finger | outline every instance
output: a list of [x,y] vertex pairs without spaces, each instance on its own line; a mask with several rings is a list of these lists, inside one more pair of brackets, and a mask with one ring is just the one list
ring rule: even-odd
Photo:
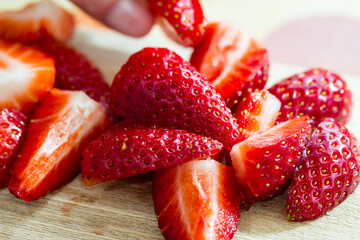
[[95,0],[72,0],[75,4],[94,17],[107,25],[123,33],[131,36],[138,37],[142,36],[149,32],[154,22],[154,17],[151,13],[149,9],[145,0],[101,0],[103,1]]

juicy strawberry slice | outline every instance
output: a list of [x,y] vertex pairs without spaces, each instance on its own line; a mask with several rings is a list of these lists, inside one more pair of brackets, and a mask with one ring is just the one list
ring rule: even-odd
[[136,120],[143,123],[151,123],[151,125],[156,125],[182,129],[198,134],[210,137],[224,143],[224,147],[230,149],[237,141],[239,133],[235,118],[232,117],[230,111],[226,106],[220,95],[216,93],[211,84],[188,63],[175,53],[169,50],[162,48],[146,48],[132,55],[126,64],[121,69],[115,77],[111,87],[111,100],[110,104],[113,111],[121,117]]
[[27,120],[27,117],[20,112],[16,110],[1,109],[0,112],[0,188],[7,186],[10,176],[10,168],[14,160],[16,159],[18,150],[21,144],[22,137],[24,132]]
[[21,10],[0,13],[0,37],[10,40],[26,42],[36,41],[42,39],[54,39],[61,42],[65,42],[69,40],[72,35],[74,28],[74,20],[71,14],[60,7],[52,1],[45,0],[40,2],[30,4]]
[[33,115],[26,134],[18,157],[14,164],[9,184],[9,189],[11,193],[27,202],[35,200],[58,188],[72,179],[79,173],[81,153],[85,146],[107,126],[108,122],[105,112],[101,105],[91,99],[81,91],[69,91],[53,89],[43,100],[39,105]]
[[266,90],[260,90],[262,91],[253,92],[246,94],[238,106],[235,112],[234,116],[238,119],[238,123],[240,127],[240,139],[244,140],[245,139],[255,134],[261,133],[273,127],[276,121],[281,105],[280,101],[273,95]]
[[123,126],[121,123],[111,128],[100,137],[91,143],[85,150],[83,154],[82,167],[82,173],[85,184],[90,185],[131,176],[137,175],[152,171],[174,166],[180,163],[194,159],[198,159],[219,153],[222,149],[222,144],[218,143],[211,139],[189,133],[183,130],[145,127]]
[[300,116],[309,115],[311,124],[315,127],[323,120],[326,118],[333,118],[337,121],[344,124],[349,120],[352,107],[352,95],[345,81],[338,75],[324,69],[318,68],[294,75],[279,82],[268,90],[277,97],[281,101],[282,105],[277,122],[281,122]]
[[92,64],[88,58],[76,50],[53,41],[40,41],[34,45],[36,47],[48,55],[54,58],[55,62],[56,74],[55,87],[66,90],[80,90],[85,92],[90,97],[103,105],[108,112],[108,114],[112,120],[115,120],[115,116],[109,111],[110,87],[105,81],[100,71]]
[[261,134],[254,135],[234,146],[231,152],[232,163],[237,180],[241,187],[241,192],[246,203],[249,203],[270,198],[281,193],[285,190],[300,159],[302,152],[308,141],[310,134],[311,128],[307,117],[300,117],[280,124]]
[[324,215],[330,210],[342,203],[348,196],[354,192],[360,181],[360,155],[358,143],[353,135],[341,124],[327,120],[320,123],[312,135],[300,163],[296,169],[294,175],[293,182],[288,191],[287,206],[287,219],[291,221],[301,221],[312,220]]
[[255,40],[243,29],[235,25],[227,23],[210,23],[202,41],[195,48],[190,61],[196,68],[201,73],[212,83],[215,89],[225,100],[228,107],[234,109],[245,93],[263,89],[267,81],[268,77],[269,62],[268,57],[267,50],[263,47]]
[[16,43],[7,42],[0,40],[0,74],[1,78],[0,85],[0,109],[16,109],[26,114],[26,115],[32,111],[38,101],[45,96],[48,91],[52,89],[55,79],[55,70],[53,60],[42,53],[32,48]]
[[207,22],[205,18],[200,4],[198,0],[148,0],[149,5],[152,11],[158,19],[160,25],[164,31],[170,38],[186,47],[192,47],[196,45],[202,38],[205,32],[205,29],[207,25]]
[[215,239],[231,239],[236,231],[240,217],[241,209],[241,200],[237,188],[236,182],[232,168],[210,159],[206,160],[198,160],[187,162],[169,170],[164,170],[158,171],[153,174],[153,195],[155,211],[158,216],[158,225],[166,239],[194,239],[198,240]]

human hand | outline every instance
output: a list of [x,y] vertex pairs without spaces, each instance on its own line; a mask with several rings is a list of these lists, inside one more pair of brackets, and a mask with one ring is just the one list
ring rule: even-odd
[[79,7],[92,16],[107,25],[124,34],[135,37],[140,37],[144,35],[149,32],[154,22],[154,17],[149,8],[145,0],[70,0],[74,3]]

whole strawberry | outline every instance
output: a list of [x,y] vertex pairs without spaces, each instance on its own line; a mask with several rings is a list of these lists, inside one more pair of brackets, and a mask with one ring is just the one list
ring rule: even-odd
[[313,127],[316,127],[320,122],[326,118],[333,118],[338,122],[344,124],[349,120],[352,106],[352,95],[345,81],[338,75],[324,69],[317,68],[290,77],[281,81],[268,90],[277,97],[282,103],[279,116],[276,122],[281,122],[300,116],[307,115],[310,117],[310,121]]
[[83,154],[82,167],[82,174],[86,185],[90,185],[98,183],[122,178],[141,174],[152,171],[171,167],[183,162],[195,159],[199,159],[219,153],[222,149],[222,144],[208,138],[189,133],[183,130],[135,126],[124,126],[121,122],[110,129],[100,137],[91,143],[85,150]]
[[16,159],[18,150],[21,144],[22,137],[24,132],[27,120],[27,117],[17,110],[2,109],[0,112],[0,174],[0,188],[7,186],[10,175],[10,168],[14,160]]
[[152,11],[158,19],[160,25],[164,31],[170,38],[179,43],[187,47],[193,47],[201,40],[203,35],[204,35],[207,22],[205,18],[200,4],[198,0],[148,0],[149,5]]
[[230,149],[237,141],[239,133],[236,119],[232,117],[230,111],[221,97],[214,89],[209,82],[188,63],[175,53],[165,48],[146,48],[132,55],[115,77],[111,89],[111,97],[110,104],[112,109],[118,116],[153,125],[163,126],[181,129],[215,139],[223,143],[226,148]]
[[291,221],[303,221],[316,219],[335,207],[345,200],[355,190],[359,183],[360,179],[359,170],[360,172],[359,151],[356,139],[343,125],[327,119],[326,121],[320,123],[314,132],[305,151],[301,161],[294,173],[293,182],[288,191],[287,206],[287,219]]

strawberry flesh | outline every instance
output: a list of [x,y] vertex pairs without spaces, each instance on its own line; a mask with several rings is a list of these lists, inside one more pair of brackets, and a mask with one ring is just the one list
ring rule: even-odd
[[214,239],[231,239],[236,231],[240,217],[241,209],[241,200],[237,190],[236,182],[232,168],[210,159],[205,160],[195,160],[176,166],[175,168],[158,171],[153,174],[153,183],[152,188],[155,210],[158,217],[159,228],[161,229],[165,239],[195,239],[199,240]]
[[345,200],[348,196],[354,192],[360,181],[360,155],[358,143],[353,135],[342,125],[331,120],[327,120],[320,123],[312,135],[310,140],[303,155],[300,163],[296,169],[294,175],[293,182],[288,191],[287,206],[287,219],[291,221],[303,221],[316,219],[322,216]]
[[189,133],[183,130],[170,129],[150,127],[128,126],[124,126],[121,123],[111,128],[100,137],[91,143],[85,150],[83,154],[83,159],[81,163],[83,178],[86,185],[90,185],[112,180],[118,179],[141,174],[152,171],[170,167],[189,160],[202,158],[217,154],[222,150],[222,144],[208,138]]
[[40,103],[33,115],[29,125],[21,148],[18,157],[13,165],[12,174],[9,183],[9,189],[11,193],[27,202],[35,200],[58,188],[71,180],[79,173],[80,167],[80,159],[82,151],[86,145],[104,129],[108,124],[108,120],[106,114],[101,105],[94,101],[81,91],[69,91],[53,89]]
[[326,118],[333,118],[338,122],[344,124],[349,120],[352,107],[352,94],[345,81],[338,75],[327,70],[319,68],[315,68],[299,74],[294,75],[279,82],[268,90],[277,97],[281,101],[282,105],[280,110],[280,114],[277,120],[277,123],[281,122],[300,116],[307,115],[310,117],[310,121],[313,127],[316,127],[320,122]]
[[22,139],[25,129],[27,121],[27,117],[23,114],[17,110],[2,109],[0,112],[0,188],[7,186],[10,176],[10,169],[14,160],[16,159],[19,148],[21,144]]
[[220,95],[216,93],[211,84],[188,63],[175,53],[164,48],[146,48],[131,56],[128,61],[121,69],[115,77],[111,87],[111,98],[110,102],[111,108],[118,116],[138,121],[142,123],[152,123],[149,125],[155,125],[187,130],[187,131],[213,138],[223,143],[225,148],[230,149],[237,141],[239,133],[236,119],[231,116],[231,112],[226,106]]
[[202,40],[195,48],[190,60],[191,64],[213,84],[215,89],[223,98],[229,108],[234,109],[246,93],[258,90],[263,89],[267,81],[268,77],[269,62],[268,57],[267,50],[263,47],[255,40],[242,28],[233,24],[219,22],[221,23],[210,23]]
[[309,139],[311,128],[307,117],[302,117],[287,121],[274,127],[263,133],[252,136],[234,146],[230,154],[231,155],[232,163],[240,188],[245,203],[251,203],[256,201],[268,199],[285,191],[288,186],[293,173],[300,159],[302,153]]

